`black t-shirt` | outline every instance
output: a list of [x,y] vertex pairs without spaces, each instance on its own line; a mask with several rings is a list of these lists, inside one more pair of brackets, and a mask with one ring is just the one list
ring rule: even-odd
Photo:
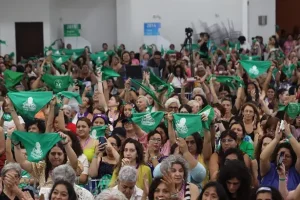
[[[0,195],[0,200],[10,200],[10,199],[2,190],[2,193]],[[33,194],[32,190],[24,189],[21,191],[26,192],[24,191],[29,191],[30,195],[31,193],[32,198],[34,198],[34,194]],[[17,197],[16,196],[14,200],[21,200]]]

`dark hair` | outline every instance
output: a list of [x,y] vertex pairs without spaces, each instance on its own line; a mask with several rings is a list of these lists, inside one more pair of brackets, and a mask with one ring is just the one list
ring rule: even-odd
[[170,155],[174,154],[176,149],[178,146],[175,142],[172,146],[171,144],[170,153]]
[[257,124],[260,120],[260,115],[258,111],[257,107],[254,103],[250,102],[245,102],[247,103],[244,103],[240,110],[240,116],[241,114],[240,118],[241,117],[240,119],[242,119],[243,115],[242,117],[242,112],[243,112],[246,106],[248,106],[252,108],[254,112],[254,115],[256,115],[256,122]]
[[64,134],[68,135],[70,138],[72,142],[72,148],[77,156],[78,157],[82,155],[83,154],[83,150],[81,146],[80,142],[77,136],[73,133],[69,131],[65,131]]
[[[271,195],[271,199],[274,200],[284,200],[284,199],[281,194],[277,189],[273,187],[268,186],[266,187],[260,187],[255,190],[254,189],[251,196],[253,197],[250,199],[256,199],[258,195],[258,194],[263,193],[270,193]],[[267,190],[269,189],[272,191]]]
[[193,98],[195,101],[195,97],[200,96],[202,100],[203,104],[201,108],[203,108],[208,105],[208,102],[206,98],[204,98],[206,97],[200,94],[196,94]]
[[164,182],[162,182],[161,178],[155,178],[152,182],[149,188],[148,199],[150,200],[154,200],[154,195],[155,191],[160,184],[163,183],[164,185]]
[[277,97],[279,100],[279,95],[281,95],[285,92],[288,92],[288,90],[284,88],[280,88],[282,89],[277,90]]
[[258,162],[259,162],[261,153],[262,151],[263,140],[266,138],[271,138],[273,141],[274,137],[275,136],[268,135],[264,135],[260,140],[259,138],[255,151],[255,157]]
[[276,117],[269,117],[266,122],[264,126],[263,125],[263,130],[264,134],[267,134],[267,129],[272,128],[274,128],[274,132],[276,129],[277,125],[280,121],[280,119]]
[[180,65],[176,65],[174,69],[174,76],[178,76],[176,75],[176,71],[179,67],[180,71],[180,78],[185,78],[185,77],[184,73],[185,74],[184,70]]
[[108,46],[107,43],[103,43],[102,46],[103,48],[105,45]]
[[161,138],[162,138],[161,134],[155,130],[154,131],[150,131],[147,135],[147,140],[149,143],[150,138],[156,134],[159,134]]
[[27,122],[25,128],[26,126],[26,131],[28,132],[29,127],[33,126],[31,125],[36,125],[38,127],[39,131],[39,133],[45,133],[46,128],[45,125],[45,121],[40,119],[35,119],[32,121]]
[[84,117],[79,119],[78,120],[76,124],[77,127],[77,124],[81,121],[86,122],[89,128],[90,126],[91,128],[92,124],[91,122],[88,118]]
[[[233,131],[229,129],[230,130],[226,130],[221,133],[219,140],[220,141],[227,136],[228,136],[235,140],[236,142],[237,140],[237,134]],[[220,164],[220,162],[224,156],[225,153],[222,147],[222,143],[220,146],[220,149],[218,150],[219,162]]]
[[253,82],[249,82],[245,88],[246,100],[246,102],[252,101],[252,99],[251,94],[248,94],[248,90],[247,89],[249,85],[254,85],[255,91],[255,99],[258,103],[259,97],[259,90],[257,85]]
[[236,148],[228,148],[230,149],[226,150],[224,154],[221,158],[222,159],[220,165],[220,167],[226,165],[226,164],[228,160],[225,158],[229,155],[234,154],[236,155],[238,159],[236,159],[244,163],[245,164],[243,155],[244,155],[242,151],[240,149]]
[[192,113],[192,109],[191,106],[188,105],[188,104],[184,104],[180,106],[179,111],[183,108],[184,108],[189,112],[187,113]]
[[208,182],[203,188],[201,192],[199,198],[198,196],[198,200],[202,200],[203,198],[203,194],[205,193],[206,189],[211,188],[209,187],[214,187],[218,196],[218,199],[221,200],[229,200],[226,192],[221,184],[217,182]]
[[123,102],[119,95],[112,95],[110,98],[114,97],[117,103],[119,103],[118,110],[120,112],[123,110],[121,109],[122,107]]
[[154,53],[154,57],[155,55],[162,56],[161,52],[159,51],[155,51]]
[[33,76],[31,77],[29,77],[28,80],[27,84],[29,89],[32,89],[30,83],[30,82],[34,80],[34,81],[37,80],[37,77]]
[[227,182],[229,180],[235,178],[239,180],[240,182],[240,186],[236,194],[236,199],[241,199],[245,200],[249,199],[249,195],[251,190],[250,185],[251,187],[251,177],[250,173],[245,164],[238,160],[231,160],[226,163],[220,170],[219,174],[218,181],[224,188],[228,196],[230,197],[233,195],[228,191]]
[[274,35],[273,35],[269,38],[273,38],[275,41],[275,48],[279,48],[279,43],[276,36]]
[[246,131],[244,125],[241,121],[235,121],[231,123],[229,128],[231,129],[233,125],[240,125],[242,127],[243,135],[244,137],[246,135]]
[[123,58],[124,54],[128,54],[129,56],[129,63],[131,66],[131,60],[130,53],[128,51],[124,51],[121,55],[121,60],[123,64]]
[[58,185],[64,185],[66,188],[68,192],[68,196],[69,196],[68,200],[75,200],[79,199],[77,197],[77,195],[74,189],[74,186],[70,183],[64,180],[60,180],[56,182],[55,182],[52,188],[50,193],[49,198],[50,200],[52,197],[52,195],[55,189]]
[[231,93],[230,90],[230,89],[227,85],[221,84],[220,83],[219,92],[223,91],[227,91],[229,95]]
[[24,73],[25,69],[23,66],[24,65],[17,65],[17,69],[16,72]]
[[134,144],[137,154],[136,163],[139,165],[144,164],[144,150],[142,144],[140,143],[136,140],[131,138],[127,138],[123,143],[121,146],[120,153],[120,158],[116,166],[116,173],[118,174],[121,168],[122,159],[124,158],[124,150],[127,143],[129,143]]
[[120,148],[121,144],[122,146],[121,139],[116,135],[112,135],[107,138],[112,138],[116,140],[117,147]]
[[195,142],[197,148],[196,152],[197,154],[201,154],[202,153],[203,145],[203,141],[199,133],[197,132],[196,132],[191,135],[193,138]]
[[49,155],[51,151],[54,147],[57,147],[61,149],[64,155],[64,160],[62,164],[66,164],[67,162],[67,155],[63,145],[61,142],[59,142],[53,146],[48,152],[46,155],[45,160],[46,165],[45,170],[45,181],[47,181],[47,178],[48,180],[50,170],[52,170],[52,165],[49,159]]
[[290,143],[284,142],[285,143],[281,143],[277,145],[273,153],[271,158],[271,162],[276,163],[277,163],[277,160],[276,160],[278,152],[281,150],[279,149],[285,148],[289,150],[291,154],[292,160],[292,166],[294,166],[297,160],[297,157]]
[[216,104],[212,104],[213,109],[214,108],[217,108],[220,112],[221,113],[221,117],[223,117],[224,116],[226,111],[224,107],[219,103],[214,103]]
[[161,128],[164,132],[165,136],[166,134],[167,141],[169,139],[168,130],[168,129],[165,124],[164,122],[161,122],[156,128],[155,130],[157,131],[157,128]]

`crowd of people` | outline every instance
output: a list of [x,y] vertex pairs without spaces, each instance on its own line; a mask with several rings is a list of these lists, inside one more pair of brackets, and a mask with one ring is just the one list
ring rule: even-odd
[[18,63],[9,55],[0,56],[0,99],[1,107],[0,134],[0,200],[94,200],[287,200],[300,199],[300,61],[300,36],[292,36],[274,35],[269,38],[268,44],[264,44],[262,37],[258,36],[248,42],[245,37],[241,36],[235,40],[225,38],[221,44],[216,45],[207,33],[201,33],[199,41],[194,44],[186,45],[180,53],[172,43],[168,49],[159,48],[154,45],[142,45],[138,52],[127,51],[124,44],[110,50],[105,42],[101,51],[92,53],[88,47],[74,50],[70,43],[64,48],[55,48],[55,43],[45,49],[45,55],[22,58]]

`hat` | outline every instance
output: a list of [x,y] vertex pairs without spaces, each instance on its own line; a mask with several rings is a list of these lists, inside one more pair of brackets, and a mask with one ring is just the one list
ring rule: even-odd
[[107,126],[108,122],[109,123],[108,117],[106,115],[102,114],[95,114],[93,117],[92,123],[94,123],[94,121],[98,118],[102,118]]
[[122,122],[123,124],[128,122],[129,123],[133,123],[132,119],[130,118],[126,118],[122,120]]
[[111,134],[112,135],[119,135],[123,137],[126,137],[126,130],[124,128],[120,127],[116,127],[116,129],[115,127]]

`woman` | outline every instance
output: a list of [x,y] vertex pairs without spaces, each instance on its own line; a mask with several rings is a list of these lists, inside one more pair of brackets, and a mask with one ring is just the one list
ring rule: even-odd
[[[6,165],[2,168],[1,175],[2,182],[1,180],[1,185],[0,187],[4,190],[1,190],[0,195],[0,199],[7,200],[13,199],[16,200],[21,200],[25,199],[24,193],[23,193],[21,189],[18,188],[18,186],[20,182],[21,176],[21,172],[22,170],[19,164],[15,163],[10,163]],[[33,193],[31,192],[32,197],[33,197]],[[3,186],[2,184],[3,182]]]
[[141,112],[146,112],[149,105],[150,105],[149,102],[148,98],[145,96],[140,95],[137,100],[136,103],[136,107],[137,105],[138,112],[143,113]]
[[199,195],[199,191],[198,187],[194,184],[187,181],[188,180],[188,176],[189,168],[187,164],[187,162],[182,156],[178,155],[170,155],[169,157],[164,160],[161,164],[160,169],[163,174],[165,174],[169,172],[171,177],[174,181],[175,185],[175,190],[178,191],[178,197],[176,198],[183,199],[188,199],[195,200],[197,199]]
[[154,169],[160,162],[161,164],[162,160],[166,158],[166,156],[162,155],[160,151],[162,144],[162,136],[156,131],[150,131],[152,132],[148,133],[147,138],[148,143],[147,150],[145,156],[145,163],[150,167],[151,171],[152,174]]
[[[16,125],[14,121],[11,112],[12,107],[13,109],[10,99],[6,99],[3,101],[2,108],[3,112],[4,112],[2,116],[1,122],[3,127],[3,131],[5,132],[9,131],[7,130],[16,126]],[[17,116],[18,120],[22,127],[25,128],[25,123],[22,117],[18,115]]]
[[131,118],[133,112],[135,111],[134,106],[133,104],[128,103],[124,105],[123,113],[122,114],[122,118],[121,116],[122,120],[124,118]]
[[33,178],[37,179],[39,182],[39,187],[52,187],[53,183],[51,177],[51,173],[54,168],[60,165],[65,164],[68,162],[77,173],[79,176],[82,172],[82,164],[78,160],[76,155],[70,144],[68,137],[64,134],[60,133],[60,134],[63,139],[62,141],[57,143],[46,155],[45,160],[38,163],[33,163],[26,160],[25,159],[21,152],[20,145],[15,146],[15,154],[16,160],[24,170],[31,174]]
[[[220,169],[220,164],[224,156],[225,151],[231,148],[236,148],[238,147],[237,140],[237,135],[234,131],[228,130],[222,132],[220,138],[221,144],[220,148],[217,152],[213,153],[211,157],[209,162],[209,166],[210,180],[216,180]],[[251,161],[248,155],[246,154],[244,154],[244,161],[246,165],[250,170],[251,167]]]
[[85,89],[82,95],[82,104],[78,105],[79,107],[79,111],[76,115],[72,121],[73,124],[76,124],[78,120],[82,118],[88,118],[91,122],[93,118],[92,111],[92,104],[93,106],[92,98],[85,97],[87,96],[85,95],[89,92],[90,88],[89,87],[85,87]]
[[179,200],[176,196],[177,193],[174,186],[175,186],[172,178],[168,175],[165,179],[166,175],[163,179],[154,179],[152,183],[149,188],[148,200],[149,199],[158,200],[168,200],[170,199],[175,200]]
[[284,199],[278,190],[272,187],[259,187],[254,194],[253,194],[251,199],[254,200],[265,200],[269,199],[272,200],[284,200]]
[[165,156],[169,156],[170,154],[170,142],[168,133],[168,129],[165,124],[164,122],[161,122],[157,127],[155,131],[159,133],[161,136],[161,140],[162,146],[160,150],[161,154]]
[[187,105],[189,104],[183,104],[185,105],[181,105],[181,107],[179,109],[179,113],[192,113],[192,109],[191,106]]
[[95,127],[103,126],[108,125],[108,119],[106,115],[104,114],[94,114],[94,116],[92,122],[92,126]]
[[226,193],[223,187],[220,183],[216,182],[208,182],[204,187],[198,199],[199,200],[228,200],[227,194]]
[[[277,188],[280,181],[287,181],[287,187],[288,191],[295,190],[297,186],[300,182],[300,159],[299,161],[300,155],[300,145],[296,139],[292,136],[290,129],[290,125],[284,120],[284,126],[285,128],[284,133],[285,137],[289,140],[289,143],[283,142],[285,143],[280,143],[282,136],[282,132],[279,127],[280,127],[280,123],[278,123],[276,128],[275,137],[270,144],[266,146],[266,148],[262,152],[260,156],[260,172],[262,179],[261,186],[271,186]],[[280,179],[276,170],[278,164],[279,158],[280,156],[285,167],[286,175],[286,179]],[[271,163],[270,160],[271,155],[272,156]]]
[[107,104],[108,109],[106,113],[106,114],[108,117],[110,123],[115,127],[117,121],[120,117],[122,103],[122,99],[119,96],[115,95],[110,98]]
[[206,99],[203,95],[197,94],[198,95],[194,95],[193,99],[197,101],[199,104],[199,110],[201,110],[208,105],[208,103]]
[[49,196],[49,200],[78,200],[77,195],[75,192],[73,185],[72,186],[69,182],[62,180],[58,181],[53,185],[53,186]]
[[113,78],[109,78],[108,80],[107,78],[107,88],[109,92],[109,95],[117,95],[119,94],[118,89]]
[[222,166],[226,165],[228,161],[233,160],[238,160],[244,163],[244,160],[243,155],[244,155],[242,151],[236,148],[231,148],[225,151],[224,156],[221,162],[221,166]]
[[230,200],[246,200],[250,199],[249,195],[251,191],[251,176],[245,164],[238,160],[232,160],[227,162],[225,166],[221,169],[219,174],[218,181],[224,188]]
[[186,80],[186,78],[184,70],[180,65],[176,65],[178,66],[175,66],[174,72],[169,78],[168,82],[172,84],[175,89],[175,93],[180,93],[180,91],[183,85]]
[[132,50],[130,53],[130,57],[132,65],[139,65],[140,64],[138,59],[135,58],[135,54]]
[[146,110],[148,112],[153,112],[157,111],[156,107],[155,106],[155,102],[151,96],[152,95],[146,94],[146,98],[148,99],[149,104]]
[[197,114],[200,110],[200,103],[198,101],[194,100],[190,100],[188,103],[188,104],[192,109],[192,113],[190,114]]
[[244,104],[241,109],[241,116],[245,129],[246,136],[247,135],[251,137],[252,141],[254,141],[254,133],[257,128],[258,128],[260,119],[260,116],[256,106],[252,103],[247,102],[247,103]]
[[121,59],[122,57],[122,64],[125,65],[132,65],[132,62],[130,54],[128,51],[124,51],[122,54]]
[[[119,158],[119,154],[118,152],[121,145],[121,141],[119,137],[115,135],[113,135],[108,138],[107,139],[107,143],[101,144],[99,142],[99,144],[96,149],[95,156],[94,156],[89,169],[89,175],[91,178],[100,179],[105,179],[110,181],[113,171],[114,168],[118,162]],[[101,185],[101,190],[107,188],[107,185]]]
[[127,138],[122,145],[120,151],[120,157],[117,164],[115,169],[114,170],[112,178],[110,183],[110,187],[115,185],[118,178],[118,174],[120,170],[121,167],[125,165],[134,166],[138,171],[138,178],[136,184],[136,186],[143,190],[144,188],[144,178],[142,177],[146,176],[148,179],[150,185],[152,181],[152,177],[150,168],[144,164],[144,157],[143,148],[141,144],[137,141],[131,138]]
[[248,155],[251,158],[249,159],[254,159],[254,148],[253,143],[250,137],[245,135],[245,129],[242,123],[238,122],[235,122],[230,125],[230,130],[234,131],[237,135],[239,149],[244,153]]
[[99,144],[98,140],[96,140],[90,137],[91,126],[91,122],[89,119],[85,118],[82,118],[78,120],[76,126],[76,133],[80,142],[80,144],[83,150],[84,155],[86,156],[90,164],[91,160],[92,161],[95,151],[96,146]]

